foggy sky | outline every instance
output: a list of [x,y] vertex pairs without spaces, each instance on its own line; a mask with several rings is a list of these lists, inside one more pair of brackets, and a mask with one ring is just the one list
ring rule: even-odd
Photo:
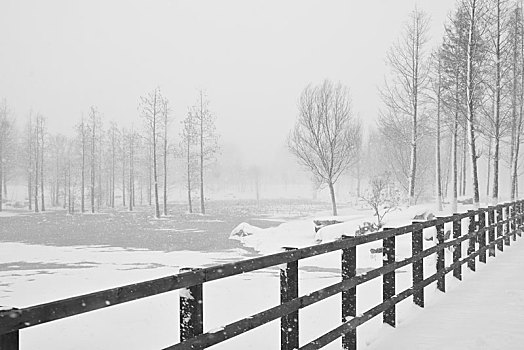
[[351,88],[354,109],[366,123],[375,120],[380,102],[377,92],[386,72],[384,62],[385,53],[400,33],[403,24],[416,4],[431,15],[434,44],[440,42],[444,20],[455,4],[454,0],[431,0],[409,1],[404,0],[302,1],[106,1],[0,0],[0,98],[6,98],[21,126],[31,109],[41,113],[47,118],[50,132],[71,133],[73,127],[92,104],[97,106],[105,121],[114,120],[123,125],[141,127],[137,109],[139,97],[159,86],[170,101],[175,119],[171,136],[178,137],[178,126],[188,108],[196,99],[198,89],[205,88],[210,100],[210,108],[217,116],[217,126],[222,142],[240,149],[245,158],[252,157],[253,163],[270,161],[281,149],[297,115],[296,102],[301,91],[308,83],[317,83],[326,78],[342,82]]

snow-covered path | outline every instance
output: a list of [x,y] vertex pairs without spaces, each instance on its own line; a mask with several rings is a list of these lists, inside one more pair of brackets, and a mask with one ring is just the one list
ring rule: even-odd
[[[489,259],[487,265],[477,263],[477,272],[465,274],[463,281],[452,283],[445,294],[440,293],[427,304],[425,309],[413,312],[394,329],[388,326],[384,326],[380,336],[367,349],[377,350],[382,349],[411,349],[415,350],[445,349],[449,350],[460,349],[524,349],[524,244],[521,237],[516,242],[512,242],[512,247],[506,247],[503,253],[497,252],[497,257]],[[452,282],[452,277],[448,281]]]

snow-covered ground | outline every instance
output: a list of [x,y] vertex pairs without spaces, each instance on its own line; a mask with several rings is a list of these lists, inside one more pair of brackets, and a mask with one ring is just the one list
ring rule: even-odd
[[[0,246],[0,305],[23,307],[177,273],[181,266],[207,266],[246,258],[245,251],[238,249],[204,252],[183,250],[169,251],[102,246],[56,246],[15,242],[2,242]],[[159,349],[178,342],[178,292],[176,291],[25,329],[21,331],[21,349],[96,349],[118,348],[135,349]],[[279,271],[276,267],[206,283],[204,287],[205,330],[211,330],[279,304]],[[300,247],[334,239],[342,233],[352,233],[363,221],[373,221],[370,210],[342,209],[345,223],[324,228],[315,235],[312,219],[329,214],[325,212],[306,217],[287,221],[278,226],[259,230],[253,235],[242,238],[243,244],[263,253],[279,252],[282,246]],[[302,260],[299,264],[299,291],[301,295],[317,290],[340,281],[340,251]],[[340,324],[340,294],[300,311],[301,345],[311,341]],[[279,322],[275,321],[212,348],[221,349],[260,349],[277,348],[279,343]],[[385,335],[394,338],[394,334],[382,325],[380,316],[358,328],[359,348],[379,349]],[[358,300],[357,313],[363,312],[380,302],[382,296],[381,279],[376,279],[357,287]],[[382,265],[381,254],[372,254],[370,250],[381,246],[380,241],[360,246],[357,251],[359,273]],[[414,215],[432,209],[423,206],[390,213],[386,220],[386,226],[408,225]],[[409,322],[416,323],[421,314],[409,299],[398,305],[398,320],[400,329]],[[411,255],[410,234],[397,238],[397,259]],[[411,286],[411,267],[406,267],[397,272],[397,292]],[[426,300],[428,309],[445,301],[432,285],[426,288]],[[435,273],[435,257],[427,257],[425,261],[425,276]],[[470,278],[466,273],[465,280],[456,289],[465,288]],[[340,349],[340,340],[330,345],[327,349]],[[198,220],[220,222],[220,218],[205,217]],[[437,323],[433,322],[425,331],[433,333]],[[455,290],[452,277],[448,276],[450,289]],[[496,272],[499,256],[490,268]],[[434,244],[430,241],[425,241],[426,249]],[[516,295],[517,300],[524,293],[521,289]],[[432,230],[427,230],[426,237],[433,236]],[[483,273],[486,267],[475,274],[475,278]],[[450,262],[451,253],[447,251],[446,258]],[[267,216],[268,221],[277,217]]]
[[524,333],[521,329],[524,325],[524,282],[523,273],[524,259],[522,239],[517,240],[512,247],[506,247],[503,253],[498,253],[496,258],[489,258],[487,265],[477,263],[477,272],[472,273],[467,269],[462,283],[449,278],[446,294],[439,293],[427,303],[424,310],[413,307],[411,312],[401,314],[401,323],[394,329],[383,325],[378,338],[370,345],[369,350],[391,349],[422,350],[449,350],[478,349],[515,350],[524,348]]

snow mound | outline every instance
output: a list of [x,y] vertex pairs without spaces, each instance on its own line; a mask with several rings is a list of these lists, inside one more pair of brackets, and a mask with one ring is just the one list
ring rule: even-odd
[[313,245],[315,244],[314,237],[315,234],[312,222],[308,220],[299,220],[280,224],[279,226],[267,228],[260,228],[243,222],[233,229],[230,235],[229,239],[239,240],[243,245],[251,248],[263,254],[270,254],[282,251],[283,247],[291,247],[300,248]]
[[242,223],[235,227],[232,231],[229,237],[229,239],[235,239],[240,240],[240,238],[252,235],[260,232],[262,229],[258,227],[249,224],[245,222],[242,222]]
[[362,223],[362,219],[357,219],[355,220],[347,221],[342,223],[325,226],[318,230],[315,235],[315,243],[322,243],[332,241],[339,239],[343,236],[356,237],[360,231]]

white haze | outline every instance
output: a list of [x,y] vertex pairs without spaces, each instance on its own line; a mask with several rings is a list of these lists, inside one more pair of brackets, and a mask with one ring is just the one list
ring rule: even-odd
[[261,166],[267,169],[277,166],[296,166],[286,153],[285,141],[297,115],[297,97],[308,83],[317,83],[326,78],[341,82],[351,87],[354,110],[366,124],[374,123],[380,103],[377,91],[386,73],[384,58],[387,50],[399,35],[403,25],[415,5],[431,14],[433,43],[436,47],[442,35],[443,24],[449,11],[453,8],[454,0],[386,1],[150,1],[71,1],[67,0],[33,1],[2,0],[0,7],[0,97],[6,99],[21,127],[30,110],[42,113],[47,119],[49,131],[70,134],[83,113],[87,115],[88,107],[94,104],[103,115],[106,126],[111,119],[122,125],[141,127],[137,107],[139,97],[159,86],[170,101],[175,119],[171,134],[175,141],[179,134],[178,127],[187,109],[195,101],[198,88],[205,89],[211,102],[210,107],[217,117],[217,127],[225,150],[234,149],[241,163]]

